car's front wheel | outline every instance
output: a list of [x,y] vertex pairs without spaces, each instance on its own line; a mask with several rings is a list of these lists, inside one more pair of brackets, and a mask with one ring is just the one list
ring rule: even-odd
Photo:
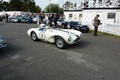
[[66,48],[67,44],[63,38],[61,37],[57,37],[56,40],[56,46],[61,49]]
[[31,34],[31,38],[33,41],[37,41],[38,39],[38,38],[35,32],[32,32]]
[[81,32],[85,33],[89,32],[89,29],[88,29],[84,27],[83,26]]

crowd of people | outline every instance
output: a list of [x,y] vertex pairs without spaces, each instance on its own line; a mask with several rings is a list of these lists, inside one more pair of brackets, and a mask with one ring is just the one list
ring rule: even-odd
[[29,24],[34,23],[38,24],[39,26],[41,23],[45,23],[49,24],[50,27],[54,27],[52,26],[57,27],[57,23],[58,19],[63,19],[63,16],[58,14],[29,14],[23,15],[25,14],[19,15],[11,15],[13,16],[6,14],[8,13],[5,14],[0,16],[0,20],[4,22],[5,24],[5,22],[9,22],[10,18],[15,17],[27,17],[28,18],[28,22]]
[[48,14],[44,15],[37,15],[36,18],[33,19],[36,19],[38,25],[42,23],[46,23],[49,24],[50,27],[54,27],[53,26],[57,28],[58,26],[57,25],[57,21],[60,19],[64,19],[63,16],[62,16],[58,14]]
[[3,23],[8,22],[9,15],[7,14],[3,15],[0,15],[0,21],[1,21],[5,22]]

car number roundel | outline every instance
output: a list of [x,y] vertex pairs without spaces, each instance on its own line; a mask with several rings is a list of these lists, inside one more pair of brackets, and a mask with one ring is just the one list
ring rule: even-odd
[[44,39],[45,37],[45,35],[42,31],[40,34],[40,39]]

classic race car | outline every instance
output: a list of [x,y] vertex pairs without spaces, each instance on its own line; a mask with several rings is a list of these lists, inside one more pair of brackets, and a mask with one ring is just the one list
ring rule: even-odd
[[70,22],[65,22],[64,25],[64,27],[69,29],[70,28],[74,28],[72,29],[78,30],[84,33],[90,32],[89,31],[90,29],[88,25],[84,25],[77,21],[68,21]]
[[41,24],[38,28],[32,28],[27,31],[27,34],[32,37],[30,38],[34,41],[39,40],[41,40],[46,42],[55,43],[58,48],[62,49],[67,47],[67,45],[71,45],[76,43],[80,41],[81,39],[81,35],[83,34],[79,31],[70,29],[66,29],[54,28],[50,28],[48,27],[46,28],[45,24]]
[[6,47],[7,45],[5,43],[5,38],[4,37],[0,35],[0,49]]

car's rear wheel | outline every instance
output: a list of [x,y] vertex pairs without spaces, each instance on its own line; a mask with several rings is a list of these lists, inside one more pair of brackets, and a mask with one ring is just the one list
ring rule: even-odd
[[35,32],[32,32],[31,34],[31,38],[33,41],[37,41],[38,39],[38,38]]
[[61,49],[66,48],[67,44],[63,38],[61,37],[57,37],[56,40],[56,46]]
[[67,28],[70,29],[71,28],[70,25],[67,25]]

